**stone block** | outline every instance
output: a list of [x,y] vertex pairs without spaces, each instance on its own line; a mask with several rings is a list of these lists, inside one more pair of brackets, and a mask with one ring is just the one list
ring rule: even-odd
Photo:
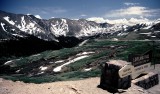
[[145,75],[134,80],[132,80],[132,84],[133,83],[145,89],[148,89],[158,84],[159,84],[159,79],[158,74],[153,72],[149,72],[149,73]]
[[119,70],[124,66],[128,64],[128,62],[120,60],[112,60],[108,62],[107,62],[102,70],[101,78],[100,83],[100,87],[104,88],[102,89],[108,89],[106,90],[110,89],[112,90],[125,89],[129,88],[131,85],[131,76],[129,75],[123,78],[122,79],[119,75]]

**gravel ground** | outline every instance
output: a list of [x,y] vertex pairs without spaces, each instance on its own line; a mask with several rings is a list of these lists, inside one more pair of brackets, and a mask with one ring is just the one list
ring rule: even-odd
[[[0,94],[110,94],[109,92],[100,88],[97,88],[98,84],[99,86],[100,78],[98,77],[94,77],[96,78],[91,78],[83,80],[73,81],[65,81],[57,82],[47,83],[39,84],[29,83],[25,83],[18,81],[14,82],[9,80],[7,80],[0,78]],[[160,94],[160,84],[153,87],[147,90],[144,89],[133,84],[132,85],[128,90],[127,90],[122,93],[127,94]],[[157,72],[159,75],[159,80],[160,78],[160,64],[158,65],[156,65],[155,71],[153,68],[153,66],[152,65],[151,71],[153,71]],[[119,94],[118,92],[117,94]]]

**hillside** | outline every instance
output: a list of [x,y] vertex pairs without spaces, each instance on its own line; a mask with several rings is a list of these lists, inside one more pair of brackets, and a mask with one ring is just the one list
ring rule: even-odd
[[[41,84],[25,83],[19,81],[13,82],[14,81],[5,80],[0,78],[0,93],[3,94],[111,94],[111,93],[107,91],[96,87],[99,85],[100,81],[99,77],[95,77],[97,78],[92,78],[81,80],[74,81],[70,81],[46,83]],[[133,84],[132,84],[130,88],[127,90],[122,91],[119,93],[128,94],[159,94],[160,92],[160,91],[159,89],[160,85],[157,85],[151,88],[146,90]],[[155,71],[159,74],[159,81],[160,79],[160,71],[159,69],[160,65],[156,65],[156,67],[154,71],[153,66],[152,67],[150,71],[156,72]]]
[[82,45],[71,48],[65,48],[58,50],[50,50],[46,51],[36,54],[30,56],[18,57],[4,58],[0,58],[1,62],[0,70],[2,78],[9,79],[16,81],[18,80],[26,82],[40,83],[47,82],[53,82],[57,81],[72,80],[84,78],[95,77],[100,76],[101,72],[102,65],[106,62],[111,59],[119,59],[128,61],[128,55],[132,53],[141,54],[142,54],[149,50],[155,50],[153,51],[154,57],[154,63],[160,63],[159,60],[160,45],[159,41],[154,42],[154,46],[152,41],[112,41],[96,39],[91,39],[93,40],[86,40]]
[[76,20],[64,18],[59,18],[43,19],[37,18],[33,15],[18,14],[6,12],[4,11],[0,11],[0,57],[7,57],[28,56],[33,54],[37,54],[44,51],[49,50],[56,50],[64,48],[68,48],[76,46],[81,42],[88,39],[105,39],[112,40],[112,39],[125,41],[123,40],[158,40],[160,39],[159,24],[160,23],[159,19],[149,23],[139,23],[134,25],[118,24],[102,23],[98,23],[84,19],[78,19]]
[[61,81],[66,81],[77,80],[94,77],[99,77],[101,74],[101,69],[104,63],[112,59],[119,60],[117,59],[128,61],[128,55],[133,53],[134,54],[142,54],[152,49],[153,55],[153,59],[152,64],[157,63],[155,64],[160,64],[160,47],[159,34],[160,36],[159,27],[159,19],[150,24],[139,24],[131,26],[105,23],[97,23],[92,21],[88,21],[84,19],[73,20],[64,18],[40,19],[32,15],[16,14],[0,11],[0,24],[1,22],[0,31],[1,29],[0,36],[0,78],[15,81],[22,81],[26,83],[43,83]]

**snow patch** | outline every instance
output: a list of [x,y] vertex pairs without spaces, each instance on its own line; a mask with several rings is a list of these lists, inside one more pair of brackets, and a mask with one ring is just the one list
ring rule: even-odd
[[[25,29],[26,21],[25,23],[24,17],[25,16],[21,17],[21,22],[22,28]],[[26,30],[24,30],[24,31],[25,31]]]
[[79,46],[83,46],[88,40],[85,40],[79,44]]
[[61,63],[65,61],[64,60],[60,60],[55,62],[57,65],[57,63]]
[[10,60],[4,63],[4,65],[9,65],[13,63],[15,62],[13,61],[19,61],[21,59],[13,59],[15,60]]
[[44,67],[42,66],[38,69],[41,69],[43,71],[47,69],[49,67]]
[[151,25],[149,26],[142,28],[144,29],[149,29],[153,26]]
[[31,55],[34,57],[41,55],[42,54],[34,54],[36,55]]
[[15,24],[11,19],[10,21],[8,16],[4,17],[3,17],[6,21],[12,25],[16,25]]
[[147,32],[149,33],[140,33],[138,34],[147,35],[151,35],[151,32]]
[[20,69],[15,72],[17,73],[21,72],[20,71]]
[[13,31],[15,31],[15,29],[10,29]]
[[112,45],[112,46],[109,47],[114,48],[116,47]]
[[39,72],[41,73],[37,73],[37,75],[40,75],[44,73],[45,72]]
[[134,32],[138,31],[138,29],[135,29]]
[[40,19],[42,19],[40,15],[33,15],[37,18]]
[[128,34],[129,33],[120,33],[116,36],[124,36]]
[[42,37],[40,36],[37,37],[40,39],[42,39]]
[[84,71],[89,71],[93,68],[86,68],[88,69],[84,69]]
[[35,25],[38,24],[34,21],[31,21],[27,23],[26,24],[25,18],[23,15],[21,18],[21,24],[16,25],[16,27],[20,29],[20,30],[25,32],[26,33],[31,34],[35,34],[33,35],[41,33],[46,33],[42,30],[40,29],[42,28],[39,28]]
[[76,37],[88,36],[92,36],[98,34],[96,33],[101,33],[102,34],[105,30],[105,28],[102,28],[96,25],[91,25],[86,23],[88,22],[83,22],[79,24],[83,27],[82,28],[80,31],[81,32],[77,32]]
[[35,26],[35,24],[33,23],[29,23],[28,27],[30,28]]
[[7,32],[4,27],[5,24],[3,23],[1,23],[2,29],[6,32]]
[[63,67],[70,64],[71,63],[73,63],[79,60],[83,59],[90,56],[86,55],[85,56],[81,56],[73,59],[68,62],[65,63],[53,69],[54,72],[58,72],[61,71],[62,67]]
[[9,39],[0,39],[0,41],[4,41]]
[[48,62],[51,64],[55,63],[51,61],[52,62]]
[[154,33],[159,33],[160,31],[154,31]]
[[58,37],[59,36],[64,35],[62,36],[67,36],[65,35],[69,32],[68,25],[66,19],[61,19],[61,21],[55,21],[57,22],[53,24],[52,22],[51,24],[51,28],[50,28],[53,34]]
[[94,52],[83,52],[76,55],[77,56],[86,55],[96,53]]
[[12,60],[5,62],[4,65],[8,65],[14,61]]
[[59,40],[58,39],[54,39],[54,41],[59,42]]
[[111,39],[114,41],[118,41],[118,39],[116,38]]
[[24,37],[24,36],[17,34],[12,34],[12,35],[20,37]]
[[156,36],[151,36],[152,38],[156,38]]

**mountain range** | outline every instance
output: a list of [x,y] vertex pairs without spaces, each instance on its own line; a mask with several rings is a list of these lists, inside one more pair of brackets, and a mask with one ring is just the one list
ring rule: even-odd
[[160,38],[160,19],[158,19],[152,22],[148,23],[143,23],[139,22],[140,24],[131,25],[123,24],[118,24],[102,23],[98,23],[94,21],[90,21],[85,19],[78,19],[76,20],[64,18],[52,18],[47,20],[45,19],[38,18],[37,16],[31,15],[17,14],[1,11],[0,12],[0,46],[1,52],[0,56],[7,55],[15,54],[15,53],[19,52],[18,55],[31,54],[36,53],[47,50],[54,50],[68,47],[72,47],[78,44],[84,40],[91,38],[101,38],[119,40],[159,40]]
[[[150,23],[141,23],[133,25],[121,24],[99,23],[91,21],[84,19],[80,19],[76,20],[64,18],[52,18],[47,20],[45,19],[37,18],[36,16],[32,15],[17,14],[0,11],[0,75],[3,78],[15,80],[20,80],[26,82],[32,82],[37,83],[58,81],[67,80],[80,79],[90,77],[100,76],[101,72],[100,70],[104,63],[111,59],[119,59],[127,61],[129,54],[133,53],[142,54],[149,50],[154,49],[154,58],[156,63],[159,63],[160,41],[151,42],[151,40],[160,40],[160,20],[158,19]],[[122,41],[124,40],[148,40],[146,41]],[[113,39],[115,41],[109,41]]]
[[151,32],[146,32],[149,33],[153,33],[147,36],[151,36],[154,35],[154,37],[158,37],[160,36],[155,36],[155,33],[158,33],[160,21],[159,19],[153,22],[148,24],[149,23],[137,24],[132,26],[126,25],[125,24],[121,25],[105,23],[97,23],[93,21],[89,21],[85,19],[71,20],[72,19],[62,18],[55,18],[47,19],[49,20],[37,18],[33,15],[15,14],[2,11],[0,11],[0,31],[1,31],[0,35],[0,39],[2,40],[11,39],[15,39],[18,37],[27,37],[28,35],[32,35],[40,39],[46,40],[49,41],[59,41],[57,38],[61,36],[69,37],[70,36],[78,38],[89,37],[99,35],[110,35],[110,36],[114,35],[119,36],[123,36],[129,34],[129,32],[136,31],[140,31],[140,29],[151,30]]

